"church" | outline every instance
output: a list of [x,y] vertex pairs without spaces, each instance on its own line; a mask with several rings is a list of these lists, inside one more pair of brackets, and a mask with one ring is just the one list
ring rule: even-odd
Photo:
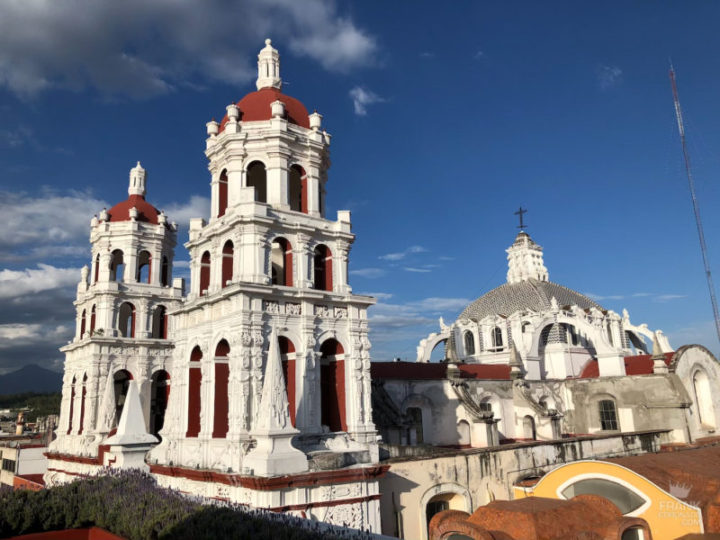
[[[83,268],[75,302],[76,334],[66,347],[60,423],[48,453],[47,486],[98,473],[105,467],[144,468],[163,486],[212,499],[230,501],[383,534],[422,539],[434,512],[456,508],[469,512],[495,498],[512,498],[512,483],[576,459],[654,451],[664,444],[688,442],[714,433],[720,413],[720,399],[711,391],[720,378],[717,362],[708,350],[694,344],[674,350],[661,331],[652,331],[566,287],[550,282],[541,247],[523,230],[507,249],[507,282],[468,305],[455,322],[419,341],[416,362],[371,362],[367,312],[375,299],[354,294],[348,280],[349,251],[354,240],[349,211],[326,216],[330,139],[317,112],[310,114],[300,101],[282,93],[279,53],[268,40],[258,56],[257,90],[227,106],[222,122],[208,121],[205,153],[211,180],[211,217],[191,219],[186,247],[190,255],[190,284],[172,276],[178,226],[147,200],[149,174],[139,163],[129,171],[128,198],[90,220],[91,263]],[[466,474],[437,463],[464,459]],[[442,362],[429,362],[435,347],[445,348]],[[488,465],[487,452],[495,452],[494,465]]]

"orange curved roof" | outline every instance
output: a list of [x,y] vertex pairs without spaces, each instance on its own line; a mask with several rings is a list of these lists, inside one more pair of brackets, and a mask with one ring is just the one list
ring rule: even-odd
[[[240,122],[262,121],[271,119],[271,104],[275,101],[282,101],[285,105],[287,122],[309,129],[310,127],[308,111],[304,105],[298,100],[290,96],[283,94],[276,88],[268,87],[248,94],[240,100],[237,104],[240,111]],[[220,125],[219,131],[222,132],[228,120],[228,117],[226,113]]]
[[130,195],[128,199],[117,204],[108,211],[109,217],[108,221],[112,222],[131,221],[129,213],[131,208],[135,207],[138,211],[137,221],[145,222],[153,224],[158,224],[158,218],[159,212],[154,206],[147,202],[143,196],[139,195]]

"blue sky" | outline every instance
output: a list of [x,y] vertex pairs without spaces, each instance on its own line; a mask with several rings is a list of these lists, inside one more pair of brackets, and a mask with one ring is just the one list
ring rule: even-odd
[[[414,358],[417,342],[436,327],[438,316],[453,321],[467,303],[505,281],[505,249],[516,235],[516,208],[527,207],[528,232],[543,246],[550,279],[592,296],[610,310],[629,309],[632,321],[663,329],[673,344],[700,343],[719,352],[676,129],[667,71],[669,56],[675,63],[712,268],[720,281],[720,119],[719,4],[708,2],[430,2],[204,1],[108,2],[6,0],[0,4],[0,187],[4,232],[0,237],[0,371],[31,363],[59,367],[62,356],[55,350],[72,336],[74,290],[80,266],[89,262],[88,223],[92,214],[125,198],[128,170],[140,159],[148,171],[148,199],[181,223],[208,213],[209,181],[204,154],[205,121],[222,117],[226,105],[254,89],[256,54],[268,36],[281,53],[284,90],[324,115],[324,125],[333,136],[328,191],[329,214],[350,208],[357,240],[351,253],[351,282],[356,292],[374,293],[380,301],[371,311],[373,359]],[[187,252],[179,246],[176,260],[187,261]]]

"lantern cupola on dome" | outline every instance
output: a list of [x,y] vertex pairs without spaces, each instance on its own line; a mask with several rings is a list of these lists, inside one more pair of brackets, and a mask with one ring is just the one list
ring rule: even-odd
[[270,39],[265,39],[266,46],[262,49],[258,55],[258,77],[256,83],[257,91],[266,88],[273,88],[280,90],[282,86],[282,80],[280,77],[280,63],[278,51],[272,47]]

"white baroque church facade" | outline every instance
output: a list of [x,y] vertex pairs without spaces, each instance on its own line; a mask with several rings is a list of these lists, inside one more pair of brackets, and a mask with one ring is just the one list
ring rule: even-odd
[[[185,292],[183,280],[171,278],[177,226],[146,200],[146,172],[139,163],[130,173],[129,198],[91,220],[92,267],[84,267],[76,301],[77,329],[75,339],[62,349],[66,355],[60,426],[49,453],[48,484],[61,483],[108,466],[146,462],[161,484],[187,492],[267,508],[300,512],[307,517],[379,531],[378,488],[378,436],[371,418],[370,350],[366,311],[374,299],[353,294],[348,282],[348,256],[353,239],[349,211],[339,211],[335,221],[326,218],[324,202],[328,176],[330,135],[322,129],[322,115],[308,112],[299,101],[282,93],[279,56],[268,39],[258,58],[257,91],[228,106],[222,123],[208,122],[206,151],[211,175],[211,217],[191,220],[187,246],[191,259],[190,289]],[[123,417],[126,401],[139,398],[146,434],[141,422]]]
[[[673,349],[663,334],[605,308],[582,294],[550,281],[541,247],[522,230],[508,249],[507,281],[469,304],[456,320],[419,341],[416,362],[370,362],[367,311],[375,299],[353,293],[348,281],[348,256],[354,239],[349,212],[340,210],[335,221],[326,218],[325,196],[328,179],[330,135],[322,129],[322,118],[282,91],[279,56],[268,40],[258,56],[257,90],[227,106],[224,119],[207,123],[206,153],[211,177],[210,220],[192,219],[189,227],[190,284],[172,276],[178,226],[146,200],[147,173],[139,163],[130,171],[128,198],[93,218],[90,225],[91,264],[83,268],[75,302],[77,325],[75,338],[62,349],[66,356],[59,427],[48,451],[47,485],[56,485],[112,467],[139,467],[149,471],[162,485],[190,494],[286,512],[338,525],[424,540],[432,513],[447,508],[469,511],[498,497],[511,497],[513,483],[568,461],[654,451],[664,444],[684,444],[715,434],[720,418],[720,367],[710,351],[696,344]],[[436,347],[444,347],[442,362],[429,362]]]

